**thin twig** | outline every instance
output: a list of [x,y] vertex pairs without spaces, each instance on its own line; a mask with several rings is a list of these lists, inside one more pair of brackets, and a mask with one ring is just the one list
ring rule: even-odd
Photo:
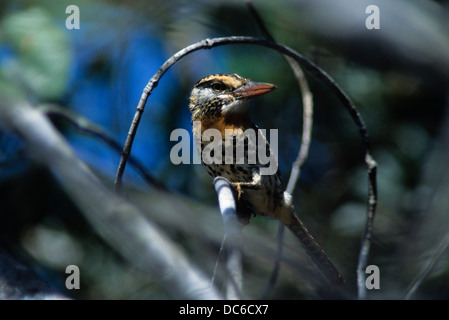
[[[293,194],[296,184],[299,179],[301,167],[306,160],[308,156],[311,138],[313,123],[313,96],[310,90],[307,80],[303,71],[295,60],[288,56],[284,55],[284,57],[289,64],[298,82],[302,98],[303,112],[303,125],[301,145],[296,159],[292,165],[292,169],[286,189],[288,193]],[[266,298],[276,283],[280,267],[280,263],[282,258],[284,230],[285,228],[284,224],[279,223],[277,238],[277,253],[275,259],[274,266],[263,294],[261,298]],[[265,25],[261,17],[251,1],[252,0],[245,0],[245,3],[249,11],[253,17],[260,30],[266,39],[271,41],[275,41]]]
[[364,231],[362,238],[357,268],[357,276],[358,298],[361,299],[366,299],[366,290],[365,279],[366,275],[365,270],[367,265],[367,261],[371,244],[372,233],[377,202],[377,184],[376,180],[377,170],[377,164],[370,154],[368,149],[366,151],[365,158],[365,162],[367,166],[368,178],[368,184],[369,194],[368,201],[367,218]]
[[308,156],[311,140],[312,131],[313,123],[313,97],[303,73],[301,69],[295,72],[298,80],[302,95],[303,103],[303,125],[301,146],[296,159],[292,165],[292,169],[290,177],[287,186],[286,191],[292,194],[295,188],[296,184],[299,179],[302,166],[306,160]]

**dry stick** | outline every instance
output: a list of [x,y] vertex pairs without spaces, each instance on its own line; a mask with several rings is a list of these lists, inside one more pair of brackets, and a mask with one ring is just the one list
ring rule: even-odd
[[[311,139],[311,136],[313,124],[313,101],[312,94],[309,89],[307,81],[304,76],[304,74],[300,68],[295,68],[294,61],[290,57],[286,57],[292,68],[298,81],[302,95],[303,103],[303,125],[301,145],[297,157],[293,163],[286,190],[289,194],[293,194],[297,181],[299,180],[301,168],[308,156]],[[282,253],[285,224],[279,223],[277,238],[278,246],[277,254],[275,258],[275,265],[271,274],[264,292],[263,297],[267,297],[276,282],[280,268],[280,264],[282,257]]]
[[[368,187],[369,191],[367,215],[367,219],[362,239],[357,268],[357,277],[358,299],[366,299],[365,271],[371,243],[372,233],[377,202],[377,183],[376,179],[377,171],[377,163],[372,157],[368,149],[365,149],[365,162],[367,166],[368,178]],[[365,147],[369,148],[369,146]]]
[[157,85],[160,79],[167,71],[172,66],[179,60],[185,56],[195,51],[203,49],[210,49],[217,46],[233,44],[250,44],[264,46],[275,50],[292,58],[313,75],[327,85],[330,89],[340,101],[349,114],[359,129],[365,153],[365,163],[367,167],[368,179],[368,193],[369,191],[367,221],[363,235],[357,270],[359,299],[366,297],[366,289],[364,285],[364,271],[369,253],[373,225],[377,200],[377,182],[376,184],[377,165],[370,152],[370,141],[368,133],[362,117],[348,97],[339,87],[329,75],[300,54],[286,46],[270,41],[254,37],[236,36],[232,37],[226,37],[207,39],[201,41],[184,48],[171,57],[164,63],[150,80],[144,89],[133,120],[123,149],[120,163],[117,171],[114,189],[117,191],[121,184],[122,178],[141,116],[143,112],[146,101],[152,91]]
[[295,74],[297,78],[301,90],[303,101],[303,124],[302,139],[300,149],[297,157],[293,164],[291,174],[287,186],[286,191],[292,194],[300,175],[300,171],[302,166],[306,160],[308,156],[311,139],[312,130],[313,124],[313,97],[308,85],[307,81],[301,69],[294,69]]
[[[300,174],[300,170],[303,164],[306,160],[308,156],[311,139],[311,136],[313,124],[313,96],[311,92],[306,78],[298,63],[290,57],[283,55],[289,64],[297,80],[301,92],[303,108],[303,125],[301,145],[296,159],[292,165],[292,168],[286,191],[292,195]],[[267,297],[276,283],[279,272],[283,249],[283,242],[285,226],[280,222],[277,235],[277,244],[278,248],[273,269],[271,273],[265,289],[262,295],[262,299]],[[260,16],[250,0],[244,0],[249,11],[252,15],[265,38],[271,41],[275,41],[274,39],[266,27],[261,16]]]

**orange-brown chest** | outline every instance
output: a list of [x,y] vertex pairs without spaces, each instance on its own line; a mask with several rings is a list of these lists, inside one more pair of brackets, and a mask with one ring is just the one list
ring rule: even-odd
[[226,134],[226,130],[238,130],[238,132],[242,132],[249,128],[253,128],[254,126],[247,113],[243,114],[239,114],[217,117],[204,117],[203,119],[199,120],[201,124],[201,131],[196,133],[203,134],[205,130],[214,129],[218,130],[223,138],[224,139]]
[[[209,129],[215,129],[220,133],[220,137],[222,141],[221,147],[217,152],[222,153],[216,159],[222,160],[206,164],[203,162],[209,174],[215,177],[220,175],[232,182],[237,181],[250,181],[252,177],[251,171],[247,163],[247,152],[244,152],[244,157],[242,165],[237,161],[235,148],[236,146],[236,137],[243,133],[247,129],[255,127],[247,114],[224,117],[206,118],[201,119],[201,126],[197,124],[193,126],[193,131],[196,139],[200,139],[201,150],[204,150],[211,142],[215,140],[216,134],[211,141],[204,132]],[[227,154],[228,148],[232,148],[235,150]],[[214,157],[218,156],[216,155],[214,151]]]

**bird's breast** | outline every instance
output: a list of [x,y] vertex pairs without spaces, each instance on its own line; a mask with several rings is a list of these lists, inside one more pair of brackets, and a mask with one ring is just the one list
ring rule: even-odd
[[228,116],[223,116],[216,118],[215,116],[214,118],[206,117],[198,121],[201,123],[201,135],[205,131],[209,129],[215,129],[219,131],[224,139],[227,130],[234,130],[235,134],[242,133],[246,130],[250,128],[254,128],[255,127],[248,115],[226,115]]

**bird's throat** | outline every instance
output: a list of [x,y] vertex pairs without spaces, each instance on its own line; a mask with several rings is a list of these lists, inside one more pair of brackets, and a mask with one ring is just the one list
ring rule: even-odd
[[220,117],[205,117],[199,121],[201,121],[201,134],[208,129],[215,129],[219,131],[222,135],[222,137],[226,137],[225,136],[226,129],[236,130],[240,129],[243,131],[254,126],[250,118],[248,113],[228,113]]

